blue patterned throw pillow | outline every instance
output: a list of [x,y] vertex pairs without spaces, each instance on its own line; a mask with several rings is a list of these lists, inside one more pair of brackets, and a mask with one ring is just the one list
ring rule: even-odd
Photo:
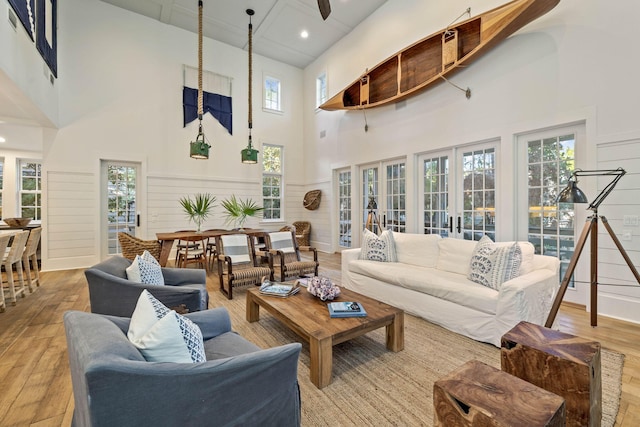
[[206,361],[202,332],[198,326],[189,319],[170,310],[145,289],[141,294],[131,318],[129,329],[127,335],[131,343],[138,348],[147,361],[185,363],[196,363]]
[[137,254],[133,262],[126,270],[128,280],[138,283],[153,285],[165,285],[161,267],[158,262],[149,252],[145,250],[142,256],[138,255]]
[[379,237],[375,234],[365,228],[363,231],[360,259],[382,262],[397,262],[397,257],[395,243],[392,232],[388,230],[384,230]]
[[520,247],[516,241],[513,245],[505,246],[498,246],[487,236],[483,236],[476,246],[471,259],[470,268],[468,279],[472,281],[495,290],[499,291],[502,283],[517,277],[522,260],[522,252]]

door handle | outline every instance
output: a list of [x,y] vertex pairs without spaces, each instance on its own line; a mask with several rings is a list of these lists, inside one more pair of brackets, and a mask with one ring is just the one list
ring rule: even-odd
[[458,216],[457,219],[457,232],[460,233],[461,233],[462,230],[461,225],[461,216]]
[[140,227],[140,216],[139,212],[136,216],[136,226],[139,227]]
[[452,233],[453,233],[453,217],[451,216],[449,216],[449,232]]
[[383,229],[386,229],[386,214],[384,214],[383,217],[383,226],[382,224]]

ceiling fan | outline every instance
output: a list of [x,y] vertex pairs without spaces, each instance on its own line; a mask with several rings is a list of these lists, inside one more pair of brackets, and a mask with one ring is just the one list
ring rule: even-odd
[[331,12],[330,0],[318,0],[318,6],[323,20],[326,20]]

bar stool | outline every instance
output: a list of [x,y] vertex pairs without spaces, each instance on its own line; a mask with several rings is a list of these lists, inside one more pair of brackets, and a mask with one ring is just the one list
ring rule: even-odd
[[[5,253],[12,235],[8,234],[4,235],[0,235],[0,254],[4,254]],[[5,302],[4,289],[1,289],[0,296],[0,312],[5,312],[6,303]]]
[[[41,237],[42,227],[38,227],[31,230],[28,238],[22,258],[23,265],[27,278],[27,284],[30,292],[33,292],[33,284],[35,283],[38,288],[40,285],[39,269],[37,257],[37,250]],[[31,275],[32,267],[33,269],[35,278],[33,280]]]
[[[24,299],[25,295],[25,284],[23,272],[22,257],[29,234],[28,230],[17,233],[13,236],[13,240],[8,251],[5,251],[5,255],[2,262],[2,266],[4,267],[7,277],[7,282],[9,286],[9,293],[12,301],[12,305],[16,305],[16,296],[21,295]],[[15,265],[20,284],[20,286],[16,291],[14,284],[13,267]]]

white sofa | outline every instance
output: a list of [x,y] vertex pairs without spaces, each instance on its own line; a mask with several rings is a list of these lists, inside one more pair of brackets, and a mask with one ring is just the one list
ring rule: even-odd
[[549,256],[535,255],[533,247],[529,242],[518,242],[522,253],[522,263],[516,277],[503,283],[498,291],[474,282],[467,278],[473,253],[478,242],[430,235],[399,233],[393,232],[398,262],[382,262],[359,259],[361,248],[342,250],[342,285],[347,288],[402,309],[408,313],[415,315],[476,340],[500,346],[501,336],[521,321],[544,325],[559,286],[559,259]]

